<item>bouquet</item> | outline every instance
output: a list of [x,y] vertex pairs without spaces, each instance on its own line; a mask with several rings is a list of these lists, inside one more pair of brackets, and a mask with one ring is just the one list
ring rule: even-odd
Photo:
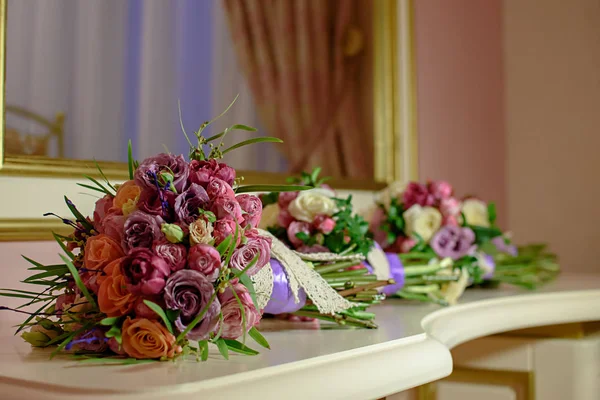
[[[234,169],[219,160],[223,155],[240,146],[263,141],[280,142],[274,138],[258,138],[239,143],[227,149],[215,142],[234,129],[255,130],[243,125],[236,125],[206,139],[201,132],[213,121],[203,124],[195,134],[198,144],[193,146],[186,133],[190,148],[189,160],[165,152],[136,163],[129,144],[129,180],[119,185],[112,185],[98,167],[101,181],[89,176],[90,183],[80,185],[103,195],[96,203],[92,217],[85,217],[69,199],[64,199],[74,217],[60,219],[74,229],[70,236],[53,235],[64,252],[62,265],[44,265],[26,257],[33,275],[23,281],[43,290],[2,290],[1,295],[28,299],[17,311],[30,315],[19,327],[16,333],[30,329],[21,336],[35,347],[57,346],[52,355],[66,349],[88,362],[131,363],[152,360],[167,360],[191,354],[202,360],[207,360],[209,343],[215,344],[225,359],[230,351],[246,354],[258,354],[244,343],[247,334],[265,348],[269,344],[256,328],[263,314],[252,281],[270,261],[271,237],[264,236],[256,229],[261,219],[261,204],[257,197],[246,193],[261,190],[286,190],[287,186],[240,186]],[[33,304],[40,307],[29,314],[22,309]]]
[[396,263],[404,276],[404,287],[396,293],[400,297],[442,303],[454,303],[462,293],[465,287],[472,284],[496,284],[502,282],[533,289],[553,278],[559,272],[555,255],[546,252],[544,245],[534,245],[518,248],[511,243],[509,235],[501,231],[496,225],[496,212],[494,203],[488,204],[474,197],[468,197],[460,200],[455,197],[451,185],[443,181],[432,181],[425,184],[411,182],[406,185],[395,182],[379,194],[376,208],[371,210],[370,225],[376,240],[385,251],[389,252],[388,258]]
[[[338,198],[333,190],[318,179],[320,169],[316,168],[311,174],[303,172],[301,178],[294,178],[289,182],[315,188],[301,192],[269,193],[260,196],[264,209],[261,225],[309,264],[338,294],[350,302],[350,307],[332,315],[321,313],[311,301],[305,297],[299,302],[270,302],[264,311],[273,314],[290,313],[304,317],[310,317],[345,325],[372,328],[376,327],[373,321],[375,314],[366,311],[369,306],[380,302],[386,297],[376,289],[394,282],[390,279],[380,280],[369,271],[370,266],[365,261],[373,245],[373,241],[368,231],[368,223],[360,216],[353,214],[351,196],[344,199]],[[274,269],[274,273],[282,275],[280,280],[285,282],[285,274]],[[288,290],[284,285],[281,290]]]

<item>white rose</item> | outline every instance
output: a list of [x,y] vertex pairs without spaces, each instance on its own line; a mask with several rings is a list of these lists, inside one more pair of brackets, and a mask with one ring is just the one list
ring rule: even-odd
[[384,189],[377,194],[376,199],[377,203],[383,205],[387,210],[390,207],[392,199],[399,199],[403,194],[405,190],[407,185],[405,182],[396,181],[388,185],[385,189]]
[[268,227],[277,226],[278,224],[278,216],[280,212],[280,208],[277,203],[272,203],[263,208],[260,222],[258,228],[266,230]]
[[423,207],[417,204],[415,204],[403,213],[403,215],[405,222],[405,231],[408,236],[414,236],[415,233],[420,236],[425,242],[429,242],[432,236],[440,229],[442,221],[442,215],[436,208],[428,206]]
[[468,225],[471,225],[485,227],[489,227],[490,225],[487,204],[481,200],[473,199],[468,199],[463,202],[461,210],[465,218]]
[[211,244],[213,240],[213,236],[212,235],[213,231],[213,227],[211,223],[203,218],[198,219],[189,225],[190,241],[192,245],[201,244]]
[[288,211],[296,220],[312,223],[314,219],[317,215],[325,215],[329,216],[333,215],[336,209],[335,201],[331,199],[332,195],[331,191],[324,189],[311,189],[311,190],[300,192],[298,196],[289,204]]

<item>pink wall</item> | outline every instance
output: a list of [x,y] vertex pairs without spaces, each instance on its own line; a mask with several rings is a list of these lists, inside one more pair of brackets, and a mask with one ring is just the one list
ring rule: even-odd
[[475,1],[469,0],[415,0],[415,24],[418,90],[419,170],[420,179],[447,179],[454,185],[459,195],[476,194],[486,200],[497,203],[501,225],[507,221],[505,162],[506,158],[505,139],[502,38],[502,0]]

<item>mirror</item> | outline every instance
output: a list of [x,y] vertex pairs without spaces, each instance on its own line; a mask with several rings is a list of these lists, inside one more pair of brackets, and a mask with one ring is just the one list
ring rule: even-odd
[[127,140],[132,140],[135,158],[141,159],[166,150],[180,155],[190,152],[181,124],[190,135],[204,122],[221,113],[238,94],[238,101],[227,114],[208,128],[208,135],[215,134],[236,123],[255,126],[258,132],[233,131],[224,139],[225,145],[259,136],[275,136],[284,140],[283,144],[264,143],[240,149],[227,160],[234,168],[264,172],[295,173],[321,165],[325,174],[341,178],[375,181],[374,108],[374,3],[357,0],[342,1],[188,0],[166,2],[130,0],[7,0],[4,152],[6,156],[39,157],[67,160],[127,161]]

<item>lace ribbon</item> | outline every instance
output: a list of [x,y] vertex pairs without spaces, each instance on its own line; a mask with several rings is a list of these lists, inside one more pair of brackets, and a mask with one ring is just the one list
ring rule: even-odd
[[[365,257],[355,255],[349,256],[342,256],[331,253],[323,253],[301,254],[290,249],[282,242],[267,231],[259,229],[260,234],[272,238],[271,258],[277,260],[287,275],[288,284],[296,305],[302,301],[299,295],[301,289],[322,314],[333,314],[353,307],[353,303],[340,296],[306,261],[325,261],[360,260]],[[268,303],[263,303],[268,293],[269,299],[273,291],[273,272],[270,265],[262,268],[260,272],[252,276],[256,292],[261,291],[260,300],[256,297],[260,307],[264,308]],[[282,299],[270,299],[274,301],[282,301]]]

